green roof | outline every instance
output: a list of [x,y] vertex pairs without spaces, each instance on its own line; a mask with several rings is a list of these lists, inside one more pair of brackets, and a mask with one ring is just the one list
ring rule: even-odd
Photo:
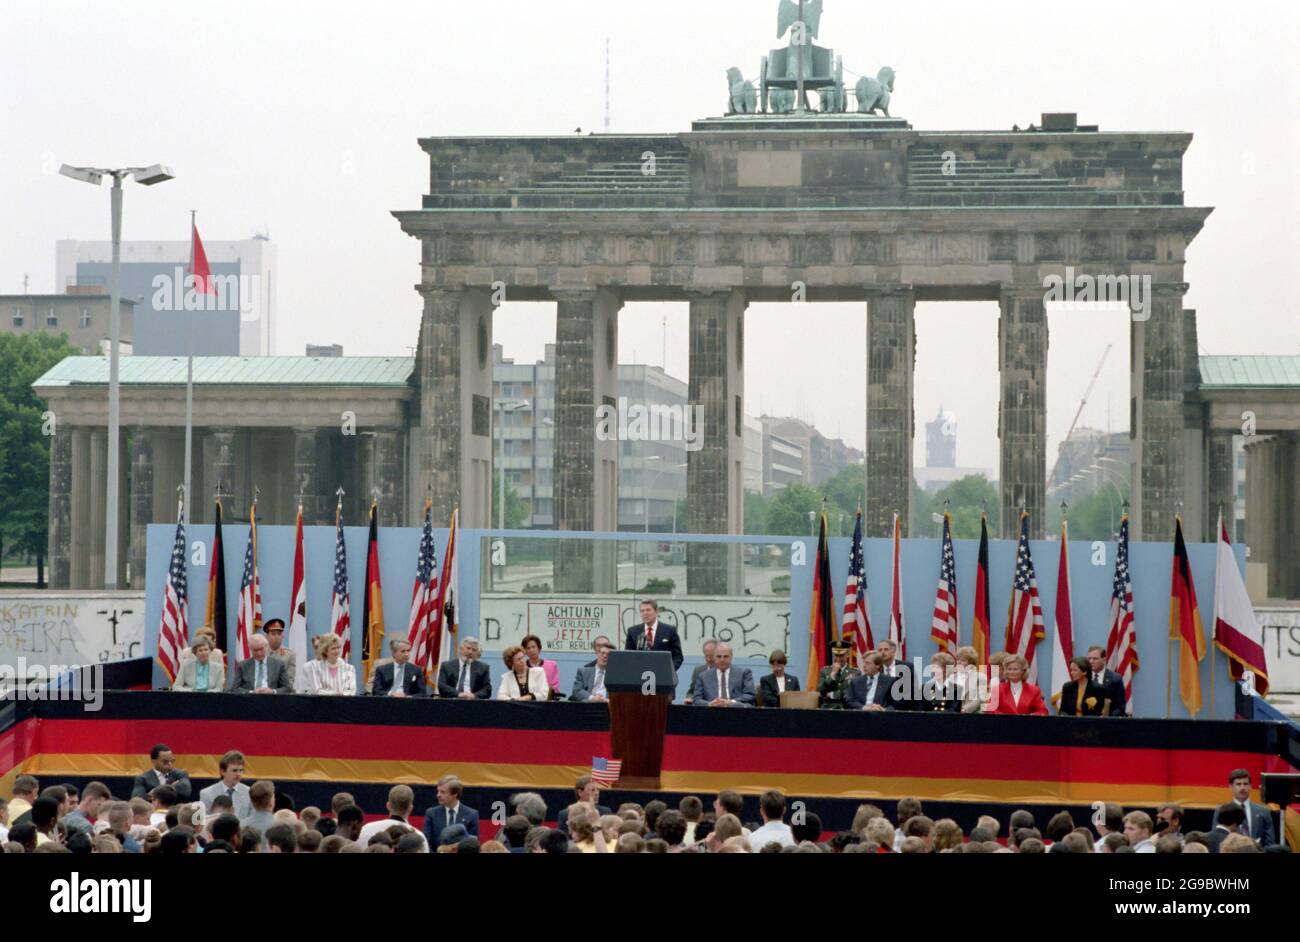
[[1263,388],[1300,387],[1300,356],[1199,356],[1201,387],[1234,388]]
[[[210,386],[231,385],[361,386],[404,387],[413,372],[414,360],[409,357],[220,357],[194,357],[193,384]],[[184,385],[186,378],[186,358],[182,356],[130,356],[120,357],[119,380],[124,385]],[[109,358],[100,356],[70,356],[54,366],[32,385],[39,387],[85,385],[107,385],[109,376]]]

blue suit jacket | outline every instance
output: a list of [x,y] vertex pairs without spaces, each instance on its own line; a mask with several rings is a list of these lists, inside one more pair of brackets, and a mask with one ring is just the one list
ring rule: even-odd
[[[737,667],[733,664],[728,671],[728,697],[738,706],[751,707],[755,706],[755,686],[750,668]],[[718,685],[718,672],[715,667],[701,673],[696,679],[692,692],[694,705],[706,706],[719,696]]]
[[[423,825],[423,832],[429,845],[430,852],[436,852],[440,835],[447,825],[447,809],[440,805],[436,805],[425,810]],[[479,834],[479,813],[462,801],[457,811],[456,823],[464,826],[470,835],[477,838]]]
[[[1273,814],[1267,806],[1250,800],[1250,810],[1251,832],[1249,836],[1263,847],[1269,846],[1277,843],[1275,834]],[[1218,811],[1217,807],[1212,818],[1211,829],[1218,826]]]

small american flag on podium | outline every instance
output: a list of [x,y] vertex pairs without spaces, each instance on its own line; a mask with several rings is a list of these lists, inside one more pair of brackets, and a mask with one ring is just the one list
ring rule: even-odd
[[592,762],[591,775],[593,782],[603,787],[609,787],[616,783],[620,775],[622,760],[593,757]]

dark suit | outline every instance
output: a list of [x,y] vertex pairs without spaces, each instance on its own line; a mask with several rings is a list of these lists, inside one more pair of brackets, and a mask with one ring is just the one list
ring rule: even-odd
[[1220,847],[1223,840],[1232,832],[1216,827],[1206,834],[1205,844],[1209,852],[1213,854],[1220,853]]
[[[675,628],[660,621],[655,626],[652,651],[669,651],[675,672],[679,670],[684,660],[680,639]],[[626,650],[644,650],[645,624],[638,624],[629,629],[625,646]]]
[[[734,706],[754,707],[755,697],[752,673],[748,668],[738,667],[733,665],[726,670],[728,690],[724,698],[733,702]],[[691,693],[695,706],[707,706],[715,699],[719,698],[719,670],[715,667],[701,673],[697,679]]]
[[[454,658],[440,664],[437,686],[439,696],[455,698],[458,694],[458,683],[462,659]],[[492,694],[492,683],[489,666],[477,660],[469,663],[470,680],[469,685],[470,691],[477,699],[489,699]]]
[[[436,805],[425,810],[423,825],[423,831],[431,852],[436,852],[439,845],[438,840],[443,830],[449,825],[448,816],[448,809],[440,805]],[[456,812],[455,823],[465,827],[470,836],[477,838],[479,834],[479,813],[461,801]]]
[[[568,807],[566,806],[558,812],[556,824],[557,829],[567,834],[567,825]],[[597,812],[599,816],[603,816],[612,814],[611,809],[603,805],[597,804]]]
[[[1127,701],[1123,679],[1119,674],[1106,668],[1103,675],[1103,679],[1100,685],[1103,691],[1103,696],[1110,701],[1110,716],[1127,716]],[[1090,682],[1096,683],[1093,679],[1093,673],[1089,670],[1088,677]]]
[[[399,680],[400,688],[407,697],[428,697],[428,692],[422,672],[412,664],[408,662],[400,666],[402,670]],[[398,666],[394,661],[377,667],[372,680],[373,696],[387,696],[394,688],[394,679],[395,671]]]
[[937,683],[930,681],[923,682],[920,697],[913,701],[913,709],[922,712],[945,712],[960,713],[963,690],[959,689],[955,680],[951,679]]
[[[845,701],[846,708],[850,710],[863,710],[868,704],[867,691],[871,679],[863,673],[850,682]],[[891,690],[893,679],[878,672],[874,677],[876,682],[869,702],[887,709],[895,709]]]
[[891,708],[898,710],[909,710],[916,709],[921,692],[913,689],[913,673],[911,668],[896,660],[894,665],[895,675],[891,677],[882,669],[880,676],[886,681],[890,691]]
[[[780,706],[780,693],[777,686],[775,674],[767,674],[760,679],[761,705],[766,708]],[[786,682],[785,689],[789,691],[800,691],[799,678],[786,673],[785,678]]]
[[[265,668],[265,685],[278,694],[291,694],[293,690],[288,681],[288,669],[284,660],[268,655],[264,662]],[[230,692],[250,693],[256,689],[255,681],[257,662],[254,658],[250,657],[240,662],[235,672],[235,679]]]
[[[1249,836],[1263,847],[1269,846],[1277,843],[1274,831],[1274,824],[1272,812],[1265,805],[1250,801],[1249,821],[1250,827]],[[1212,829],[1218,825],[1218,809],[1216,808],[1212,820]],[[1241,833],[1246,833],[1245,822],[1241,827]]]
[[[152,790],[162,784],[155,769],[151,768],[145,772],[134,777],[131,798],[147,798]],[[192,784],[186,771],[179,769],[173,769],[165,783],[175,787],[179,801],[186,801],[190,798],[192,791]]]
[[[1078,684],[1073,681],[1068,681],[1063,685],[1059,706],[1059,715],[1097,716],[1108,715],[1115,710],[1107,696],[1106,689],[1092,681],[1090,677],[1086,681],[1083,693],[1084,704],[1080,707]],[[1094,706],[1088,706],[1086,701],[1090,699],[1094,701]]]

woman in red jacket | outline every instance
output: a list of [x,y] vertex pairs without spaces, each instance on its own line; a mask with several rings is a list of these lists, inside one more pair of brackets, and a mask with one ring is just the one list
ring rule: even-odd
[[1040,688],[1024,679],[1028,669],[1028,662],[1022,655],[1012,655],[1005,659],[1002,666],[1002,677],[991,691],[990,702],[986,712],[1009,715],[1047,715],[1048,713]]

